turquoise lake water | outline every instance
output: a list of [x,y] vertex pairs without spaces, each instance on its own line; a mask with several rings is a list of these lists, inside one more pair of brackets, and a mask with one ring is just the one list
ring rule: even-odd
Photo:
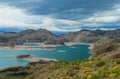
[[28,61],[20,60],[16,60],[16,56],[21,55],[28,54],[37,56],[43,58],[47,58],[61,60],[71,61],[76,60],[81,60],[89,58],[90,54],[89,53],[89,45],[74,45],[74,46],[73,48],[68,46],[63,46],[55,47],[55,49],[53,50],[0,50],[0,68],[5,68],[15,66],[24,66],[28,63],[30,62]]

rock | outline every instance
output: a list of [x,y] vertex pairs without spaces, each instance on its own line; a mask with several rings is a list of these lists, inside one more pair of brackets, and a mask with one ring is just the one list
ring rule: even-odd
[[30,62],[26,65],[29,66],[33,66],[37,64],[45,64],[49,62],[47,61],[39,61],[37,62]]
[[31,55],[20,55],[15,58],[18,60],[26,59],[31,57]]

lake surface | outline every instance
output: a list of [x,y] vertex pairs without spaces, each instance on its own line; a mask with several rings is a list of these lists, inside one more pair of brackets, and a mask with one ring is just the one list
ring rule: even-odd
[[76,60],[82,60],[88,58],[89,58],[90,54],[89,53],[89,45],[74,45],[73,47],[67,46],[63,46],[55,47],[55,49],[53,50],[0,50],[0,68],[5,68],[15,66],[24,66],[28,63],[30,62],[28,61],[20,60],[16,60],[16,56],[21,55],[28,54],[37,56],[43,58],[47,58],[61,60],[71,61]]

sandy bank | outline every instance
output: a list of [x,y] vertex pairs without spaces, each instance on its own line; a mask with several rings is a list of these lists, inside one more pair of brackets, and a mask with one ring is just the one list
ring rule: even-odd
[[[26,43],[23,45],[15,45],[14,47],[6,46],[0,46],[0,50],[53,50],[56,48],[54,47],[60,46],[64,46],[62,45],[58,45],[60,44],[55,45],[57,44],[53,45],[55,44],[51,44],[37,43]],[[90,45],[89,49],[90,48],[91,49],[92,48],[92,44],[86,43],[79,43],[69,42],[65,42],[65,46],[72,46],[78,44],[86,45]],[[39,46],[30,46],[25,44],[35,44]]]
[[0,46],[0,50],[33,50],[33,48],[27,46],[19,45],[14,46],[16,47],[4,46]]
[[53,50],[55,48],[50,46],[38,47],[33,47],[22,45],[15,45],[14,47],[6,46],[0,46],[0,50]]
[[66,47],[67,46],[70,46],[78,44],[85,45],[92,45],[89,43],[81,43],[69,42],[65,42]]

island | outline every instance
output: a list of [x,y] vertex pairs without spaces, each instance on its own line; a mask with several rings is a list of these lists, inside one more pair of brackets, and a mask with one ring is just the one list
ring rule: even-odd
[[54,61],[58,61],[55,59],[42,58],[36,56],[30,55],[20,55],[15,58],[18,60],[27,60],[31,62],[45,62]]

